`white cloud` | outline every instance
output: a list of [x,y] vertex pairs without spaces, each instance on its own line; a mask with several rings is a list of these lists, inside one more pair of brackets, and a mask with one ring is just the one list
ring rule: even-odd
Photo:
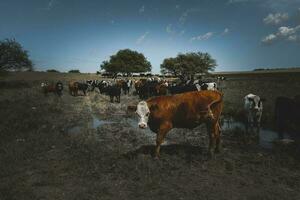
[[288,13],[274,13],[276,14],[270,13],[268,16],[263,19],[263,21],[265,24],[269,24],[276,25],[280,24],[285,21],[289,19],[289,17]]
[[300,36],[296,35],[291,35],[289,36],[288,36],[287,40],[293,42],[300,41]]
[[284,27],[286,26],[279,27],[278,31],[269,35],[262,39],[262,43],[267,44],[271,44],[278,40],[284,40],[292,42],[296,42],[300,41],[299,39],[300,35],[300,25],[299,25],[295,27]]
[[139,10],[140,15],[141,13],[145,12],[145,6],[143,5]]
[[295,33],[299,28],[297,27],[293,28],[285,27],[280,27],[278,30],[278,31],[277,35],[281,36],[286,37]]
[[136,44],[141,44],[145,39],[149,33],[148,31],[146,32],[142,35],[136,40]]
[[190,41],[195,41],[196,40],[201,41],[210,39],[214,34],[214,32],[207,32],[206,34],[197,36],[191,38]]
[[271,34],[262,39],[262,42],[265,44],[270,44],[274,42],[277,38],[278,37],[274,34]]

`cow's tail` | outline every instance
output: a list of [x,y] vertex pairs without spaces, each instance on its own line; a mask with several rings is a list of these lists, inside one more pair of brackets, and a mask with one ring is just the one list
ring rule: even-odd
[[[214,115],[214,114],[212,110],[213,107],[218,104],[222,102],[223,100],[223,93],[219,92],[216,92],[220,95],[218,95],[219,97],[210,103],[207,108],[208,110],[208,116],[209,114],[210,118],[214,119],[217,117],[215,116]],[[218,117],[219,119],[219,116]]]

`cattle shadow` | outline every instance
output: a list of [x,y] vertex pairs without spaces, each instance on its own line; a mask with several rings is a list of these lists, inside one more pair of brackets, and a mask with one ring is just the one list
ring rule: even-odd
[[[207,159],[207,151],[203,148],[199,146],[194,146],[187,144],[169,144],[167,145],[162,145],[160,149],[160,153],[161,157],[163,157],[167,155],[171,156],[178,155],[176,156],[181,157],[184,159],[188,162],[192,161],[195,157],[200,157],[204,159]],[[133,151],[131,151],[125,154],[123,154],[123,157],[127,159],[135,159],[140,155],[151,155],[152,158],[156,157],[155,156],[155,145],[144,145]]]

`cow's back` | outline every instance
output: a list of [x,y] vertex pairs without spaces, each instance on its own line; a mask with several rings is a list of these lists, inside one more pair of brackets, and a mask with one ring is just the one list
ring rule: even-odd
[[173,127],[182,128],[193,128],[197,126],[202,122],[207,121],[208,114],[212,113],[215,118],[218,119],[222,110],[222,94],[217,91],[197,91],[195,92],[189,92],[175,95],[171,96],[162,96],[150,99],[147,102],[151,114],[149,120],[149,126],[155,127],[155,130],[159,125],[165,121],[168,121],[172,123]]

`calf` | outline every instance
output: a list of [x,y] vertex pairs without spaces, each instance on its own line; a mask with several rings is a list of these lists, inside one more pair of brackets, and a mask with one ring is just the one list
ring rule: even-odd
[[163,142],[166,135],[172,128],[187,128],[191,129],[196,127],[202,123],[206,124],[210,140],[209,145],[209,152],[212,157],[214,151],[218,152],[220,149],[221,138],[220,140],[220,131],[219,120],[223,107],[222,93],[215,91],[203,91],[195,92],[190,92],[169,96],[154,97],[146,101],[142,101],[138,103],[136,113],[138,114],[139,120],[138,126],[143,129],[149,127],[153,132],[157,133],[155,153],[155,157],[159,157],[160,150],[160,146]]
[[246,130],[246,133],[248,133],[250,128],[251,133],[255,132],[258,136],[259,135],[260,129],[260,125],[263,109],[263,101],[265,100],[261,99],[258,95],[256,95],[250,93],[244,97],[244,108],[246,116],[245,126]]

